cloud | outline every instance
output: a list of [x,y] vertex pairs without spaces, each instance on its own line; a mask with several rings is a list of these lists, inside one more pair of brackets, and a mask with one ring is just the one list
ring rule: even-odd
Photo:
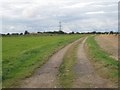
[[99,11],[95,12],[88,12],[85,14],[104,14],[106,12],[102,11]]
[[[2,29],[3,33],[8,32],[22,32],[26,29],[27,29],[32,32],[35,31],[41,31],[54,30],[58,29],[58,22],[61,21],[62,21],[63,26],[63,30],[68,32],[73,31],[92,31],[94,27],[95,28],[98,30],[103,30],[107,29],[108,31],[112,29],[115,30],[117,26],[116,21],[117,23],[117,16],[118,10],[117,12],[118,5],[117,7],[118,0],[105,0],[107,1],[101,0],[102,1],[94,0],[9,0],[11,1],[6,0],[2,0],[2,7],[0,7],[0,13],[1,13],[3,18],[2,19],[4,28]],[[9,26],[14,26],[14,30],[9,28],[11,27]]]
[[69,9],[76,8],[74,9],[78,8],[82,8],[85,7],[94,3],[95,2],[88,2],[86,3],[77,3],[69,6],[61,7],[65,9],[65,8]]
[[16,28],[14,26],[10,26],[10,30],[14,30]]
[[37,16],[37,9],[32,7],[33,8],[30,8],[24,9],[22,13],[23,17],[28,18],[32,18]]

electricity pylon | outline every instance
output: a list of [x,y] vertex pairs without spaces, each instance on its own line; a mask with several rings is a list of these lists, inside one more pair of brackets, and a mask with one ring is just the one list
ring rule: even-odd
[[59,31],[62,31],[62,26],[60,21],[59,24]]

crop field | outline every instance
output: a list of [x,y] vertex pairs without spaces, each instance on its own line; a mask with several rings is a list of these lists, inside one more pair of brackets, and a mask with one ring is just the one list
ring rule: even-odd
[[46,62],[49,57],[56,51],[63,47],[69,43],[81,37],[80,35],[59,35],[57,36],[18,36],[4,37],[2,38],[3,52],[2,50],[3,56],[2,66],[3,70],[3,87],[7,87],[13,84],[17,83],[18,80],[23,79],[30,76],[37,67],[39,67]]
[[[95,37],[91,36],[93,37],[89,37],[87,41],[87,44],[89,49],[88,50],[90,51],[88,51],[90,55],[89,55],[91,58],[92,60],[90,61],[94,63],[93,64],[95,68],[97,73],[99,73],[100,76],[106,78],[108,78],[114,82],[116,81],[117,83],[118,77],[118,63],[117,59],[116,59],[112,57],[111,57],[110,53],[104,51],[106,50],[100,47],[102,45],[97,43],[100,43],[100,40],[99,42],[95,40]],[[107,37],[109,40],[111,36],[105,36],[106,35],[103,36],[104,38]],[[118,46],[117,44],[114,45],[116,49]],[[119,42],[115,40],[111,42],[117,42],[115,43]],[[103,44],[102,44],[104,47],[107,41]],[[108,44],[107,50],[109,47],[109,45],[113,44],[111,43],[112,44]],[[112,49],[117,52],[119,50]],[[111,48],[113,48],[112,45]],[[99,37],[101,37],[100,35]],[[116,37],[117,39],[117,36]]]

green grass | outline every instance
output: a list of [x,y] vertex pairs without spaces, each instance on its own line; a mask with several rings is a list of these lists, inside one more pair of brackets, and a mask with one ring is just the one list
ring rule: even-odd
[[77,44],[72,45],[65,55],[63,59],[63,61],[59,69],[59,76],[58,74],[59,78],[59,81],[60,85],[58,86],[65,88],[71,88],[73,83],[74,78],[75,78],[73,70],[73,66],[75,65],[77,57],[76,58],[77,52],[77,48],[79,43],[75,43]]
[[19,36],[3,37],[2,40],[3,40],[2,42],[3,48],[2,52],[3,60],[2,62],[3,66],[2,65],[3,71],[3,87],[13,87],[17,85],[15,83],[19,82],[19,80],[23,79],[30,76],[35,70],[37,68],[44,64],[53,53],[62,47],[75,40],[79,38],[81,36],[79,35],[57,35],[55,36]]
[[96,70],[102,77],[107,78],[109,79],[118,82],[115,80],[118,80],[118,61],[114,60],[116,59],[111,58],[109,54],[102,49],[100,47],[97,42],[96,42],[94,38],[96,36],[90,36],[87,40],[86,42],[88,47],[88,52],[90,57],[93,62],[95,67],[96,67]]

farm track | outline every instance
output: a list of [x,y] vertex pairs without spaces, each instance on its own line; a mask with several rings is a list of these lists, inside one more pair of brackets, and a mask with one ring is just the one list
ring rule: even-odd
[[75,79],[73,81],[73,87],[76,88],[112,88],[112,84],[109,82],[110,81],[101,77],[96,73],[92,64],[87,57],[85,50],[85,42],[87,38],[87,37],[85,38],[81,38],[70,44],[65,47],[56,53],[50,58],[46,64],[45,64],[34,73],[30,78],[26,78],[26,79],[22,81],[22,85],[19,87],[24,88],[57,88],[58,82],[58,76],[57,76],[59,72],[59,68],[62,63],[64,56],[68,51],[71,47],[75,45],[75,43],[79,43],[79,46],[77,52],[77,56],[76,54],[77,58],[76,63],[73,69],[75,75]]
[[24,88],[56,88],[58,83],[56,82],[58,82],[57,79],[57,75],[59,70],[59,66],[60,66],[63,60],[63,58],[68,49],[73,45],[81,40],[81,38],[78,40],[77,40],[74,42],[68,45],[56,53],[50,58],[46,64],[45,64],[35,72],[35,74],[29,78],[26,78],[26,79],[22,81],[22,85],[19,87]]
[[102,78],[98,75],[96,73],[92,64],[87,57],[86,53],[85,52],[85,42],[87,38],[85,38],[80,44],[78,48],[77,55],[77,60],[76,64],[73,69],[74,72],[76,76],[75,77],[74,83],[73,87],[76,88],[108,88],[112,87],[108,80]]

